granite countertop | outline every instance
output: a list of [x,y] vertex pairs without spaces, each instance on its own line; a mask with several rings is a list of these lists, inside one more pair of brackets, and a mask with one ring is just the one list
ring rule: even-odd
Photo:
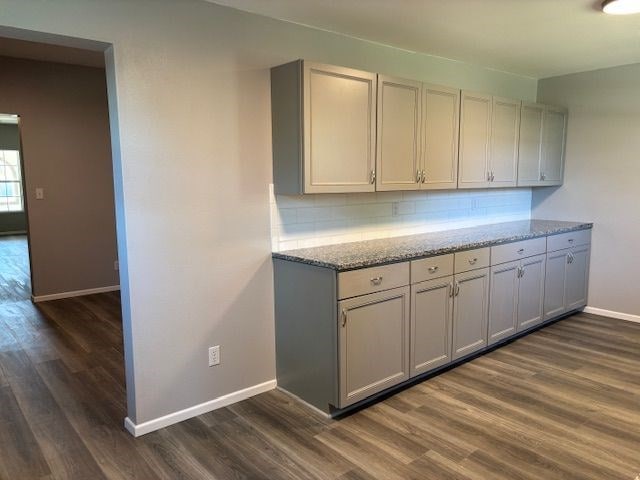
[[475,227],[406,236],[346,243],[317,247],[274,252],[273,258],[299,262],[342,271],[403,261],[507,243],[533,238],[592,228],[593,223],[587,223],[541,220],[527,220],[484,225]]

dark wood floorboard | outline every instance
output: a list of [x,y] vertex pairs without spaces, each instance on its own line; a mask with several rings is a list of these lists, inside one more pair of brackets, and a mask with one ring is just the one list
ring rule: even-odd
[[30,303],[29,271],[24,237],[0,238],[0,480],[123,479],[151,479],[388,480],[503,480],[608,479],[635,480],[640,473],[640,325],[579,313],[337,421],[321,418],[282,392],[273,391],[135,439],[121,427],[126,413],[120,304],[117,292],[36,304]]

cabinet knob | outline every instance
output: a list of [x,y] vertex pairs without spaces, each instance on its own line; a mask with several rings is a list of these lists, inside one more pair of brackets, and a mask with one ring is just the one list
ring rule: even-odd
[[572,239],[568,239],[569,244],[570,243],[573,243],[574,241],[574,239],[570,238]]
[[429,273],[433,273],[432,274],[438,271],[439,269],[439,267],[437,266],[433,266],[428,268]]
[[452,283],[451,283],[448,285],[449,295],[450,298],[453,297],[454,293],[454,288]]
[[521,255],[524,253],[525,249],[522,248],[518,250],[517,253]]
[[476,264],[478,260],[477,258],[472,258],[474,259],[469,259],[468,261],[470,265],[474,265]]
[[371,283],[376,286],[379,286],[382,282],[383,277],[382,276],[378,276],[378,277],[371,278]]

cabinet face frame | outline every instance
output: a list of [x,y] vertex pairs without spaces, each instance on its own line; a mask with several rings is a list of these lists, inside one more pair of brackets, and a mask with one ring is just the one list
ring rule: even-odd
[[[411,332],[410,377],[435,369],[451,361],[452,335],[453,311],[453,275],[450,276],[424,281],[411,286]],[[442,342],[442,351],[440,355],[419,362],[417,348],[418,323],[423,326],[430,326],[435,322],[440,323],[444,332],[444,338],[439,337],[429,339],[435,343]],[[436,318],[431,316],[432,310],[426,312],[418,309],[418,296],[422,294],[428,294],[432,292],[437,292],[443,295],[444,305],[440,305],[444,311],[444,318]]]
[[[395,385],[409,378],[410,312],[410,286],[402,287],[343,300],[338,303],[338,339],[339,389],[340,409],[348,406]],[[349,339],[349,312],[361,308],[373,307],[397,299],[402,301],[402,318],[393,320],[400,321],[402,331],[398,333],[401,335],[401,369],[356,390],[350,391],[348,353]],[[371,368],[375,368],[377,358],[372,355],[371,362]]]
[[[422,145],[421,168],[424,173],[424,179],[421,183],[420,188],[425,190],[456,189],[458,184],[458,168],[460,129],[460,113],[461,91],[457,89],[423,83],[422,104]],[[431,138],[436,135],[430,129],[432,108],[429,101],[432,95],[444,97],[452,102],[450,113],[451,117],[447,123],[450,129],[451,143],[446,146],[450,155],[440,158],[431,157],[431,145],[443,142],[442,138]],[[451,172],[448,180],[432,179],[434,165],[447,168]],[[436,117],[435,121],[445,122],[445,119]]]
[[[492,122],[492,96],[485,94],[467,91],[463,90],[461,94],[460,121],[459,159],[458,166],[458,189],[475,188],[485,188],[490,186],[489,177],[489,164]],[[469,102],[476,102],[486,105],[486,110],[484,117],[484,125],[474,125],[466,121],[466,110],[469,110]],[[471,157],[472,151],[467,152],[467,146],[466,144],[468,132],[472,132],[479,140],[483,144],[477,158]],[[475,167],[479,172],[476,178],[468,178],[465,169]],[[476,146],[470,145],[470,149]]]
[[[304,193],[334,193],[371,192],[375,191],[376,140],[375,135],[377,92],[377,74],[347,68],[308,62],[304,61],[303,66],[303,144],[303,166],[303,177]],[[368,111],[367,116],[368,126],[367,157],[364,161],[363,168],[363,178],[357,182],[328,182],[322,183],[314,181],[312,177],[314,157],[312,150],[312,123],[313,117],[311,95],[312,75],[322,75],[366,83],[368,90]]]
[[[377,87],[376,156],[376,191],[418,190],[420,186],[422,135],[421,129],[422,113],[422,83],[388,76],[379,75]],[[397,155],[392,148],[388,150],[385,140],[385,127],[387,123],[394,124],[400,120],[392,117],[392,112],[384,110],[388,106],[385,96],[387,89],[400,89],[413,94],[414,100],[413,113],[411,118],[413,134],[411,149],[412,153],[410,173],[407,177],[401,180],[387,180],[386,172],[387,168],[393,169],[396,165],[392,164],[397,160]]]

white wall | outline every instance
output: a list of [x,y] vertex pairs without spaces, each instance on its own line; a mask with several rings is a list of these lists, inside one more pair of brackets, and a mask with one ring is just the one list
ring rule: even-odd
[[568,130],[567,135],[565,184],[559,188],[533,189],[533,216],[554,219],[564,219],[594,222],[590,282],[589,305],[596,308],[640,316],[640,298],[634,278],[640,269],[640,256],[637,251],[640,240],[640,217],[638,213],[640,168],[640,64],[631,65],[546,79],[539,83],[539,101],[567,106],[569,110]]
[[[58,0],[51,2],[0,0],[2,25],[113,43],[113,57],[108,59],[110,109],[117,112],[117,123],[112,117],[112,132],[125,333],[129,416],[137,424],[275,378],[270,209],[268,187],[271,179],[269,67],[299,58],[304,58],[530,100],[536,99],[536,80],[448,60],[404,51],[244,13],[197,0],[112,0],[108,1]],[[221,366],[207,368],[207,346],[221,344]]]
[[497,222],[529,219],[531,212],[531,189],[498,189],[494,190],[465,190],[418,192],[389,192],[295,196],[271,195],[272,249],[276,251],[355,241],[415,234],[442,230],[468,227]]

